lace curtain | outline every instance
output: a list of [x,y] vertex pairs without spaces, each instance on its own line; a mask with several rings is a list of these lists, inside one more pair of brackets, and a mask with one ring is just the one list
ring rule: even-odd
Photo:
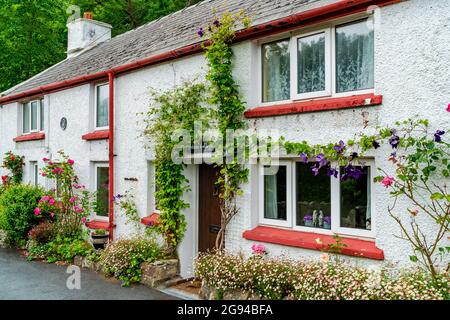
[[324,91],[325,89],[325,37],[324,33],[318,34],[298,39],[298,94],[304,93]]
[[262,50],[263,58],[263,90],[264,102],[269,102],[286,100],[290,99],[290,63],[289,44],[289,40],[284,40],[282,41],[276,42],[264,45]]

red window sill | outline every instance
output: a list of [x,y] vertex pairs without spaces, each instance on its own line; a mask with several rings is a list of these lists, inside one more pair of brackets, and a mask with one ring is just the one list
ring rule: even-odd
[[299,101],[287,104],[270,106],[258,107],[245,112],[245,118],[254,118],[278,116],[311,112],[325,111],[343,109],[361,107],[374,106],[382,104],[383,95],[365,94],[363,95],[356,95],[347,97],[313,100],[303,101]]
[[109,138],[109,131],[107,130],[103,130],[101,131],[95,131],[91,133],[86,134],[82,136],[82,139],[87,141],[104,140]]
[[105,221],[94,221],[96,220],[88,222],[87,221],[86,225],[89,229],[96,230],[109,230],[109,222]]
[[31,133],[33,134],[28,134],[20,136],[17,137],[12,140],[15,142],[20,142],[31,141],[44,140],[45,138],[45,133]]
[[141,219],[141,223],[147,226],[154,226],[158,224],[159,223],[158,221],[160,216],[161,215],[157,213],[153,213],[153,214],[147,217]]
[[[260,226],[252,230],[244,232],[243,237],[248,240],[270,243],[319,251],[326,248],[329,244],[336,243],[332,236],[314,233],[285,230],[276,228]],[[364,240],[349,238],[342,238],[343,242],[347,246],[342,249],[341,254],[356,257],[362,257],[377,260],[384,260],[384,253],[382,249],[377,248],[374,242]],[[316,243],[319,237],[321,244]]]

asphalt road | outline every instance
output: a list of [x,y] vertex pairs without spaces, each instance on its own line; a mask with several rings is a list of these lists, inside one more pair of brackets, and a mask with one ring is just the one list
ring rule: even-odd
[[106,279],[100,275],[90,270],[85,269],[81,269],[80,285],[80,289],[69,290],[67,286],[67,280],[72,274],[66,273],[68,266],[61,266],[39,262],[29,262],[16,251],[0,248],[0,300],[170,300],[175,298],[144,286],[137,285],[125,288],[121,286],[118,281],[110,279]]

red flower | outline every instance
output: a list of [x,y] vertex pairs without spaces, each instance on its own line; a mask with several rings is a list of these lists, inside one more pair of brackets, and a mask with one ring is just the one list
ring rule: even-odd
[[447,108],[447,112],[450,112],[450,104],[448,104]]
[[69,158],[68,163],[69,165],[73,165],[75,163],[74,160],[70,159]]
[[13,161],[15,160],[15,156],[13,155],[12,154],[10,158],[12,162]]

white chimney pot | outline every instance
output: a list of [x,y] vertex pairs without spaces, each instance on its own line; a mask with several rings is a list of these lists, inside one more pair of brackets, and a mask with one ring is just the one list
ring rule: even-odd
[[68,47],[67,54],[69,58],[74,56],[86,49],[97,45],[110,39],[111,39],[111,34],[112,26],[106,23],[101,22],[90,19],[82,18],[73,21],[67,24],[68,30]]

